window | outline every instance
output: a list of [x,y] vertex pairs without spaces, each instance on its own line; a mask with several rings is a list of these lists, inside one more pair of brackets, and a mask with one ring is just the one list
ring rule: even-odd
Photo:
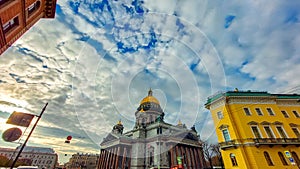
[[11,1],[9,0],[0,0],[0,6],[6,3],[7,2]]
[[262,116],[263,114],[260,109],[261,108],[255,108],[256,111],[259,116]]
[[283,138],[287,138],[287,136],[283,128],[281,127],[283,126],[276,126],[277,129],[282,139]]
[[292,157],[293,157],[297,165],[298,164],[299,165],[300,164],[300,160],[297,154],[295,154],[297,153],[293,151],[292,153]]
[[252,131],[256,139],[257,138],[262,138],[260,132],[259,133],[259,128],[256,126],[251,126]]
[[237,160],[236,159],[235,154],[231,153],[230,155],[231,163],[232,161],[232,166],[238,166]]
[[300,118],[300,116],[298,112],[296,111],[292,111],[295,116],[295,117]]
[[224,117],[223,118],[223,114],[220,110],[219,112],[217,112],[218,119],[223,119]]
[[40,1],[36,1],[36,2],[32,4],[27,8],[28,12],[28,16],[32,15],[33,13],[39,9],[40,5]]
[[295,134],[297,138],[300,138],[300,134],[298,128],[294,127],[292,127],[292,129]]
[[250,108],[244,108],[245,114],[248,116],[252,115],[251,114],[250,110],[248,109]]
[[267,112],[268,112],[270,116],[274,116],[275,115],[271,108],[267,108]]
[[272,130],[270,127],[271,126],[264,126],[264,128],[269,138],[275,138]]
[[229,129],[224,129],[223,131],[222,129],[223,136],[225,140],[226,141],[230,141],[231,140],[230,137],[228,130]]
[[280,158],[283,165],[288,165],[288,164],[284,156],[281,152],[278,152],[278,154]]
[[289,116],[286,111],[281,111],[283,115],[285,118],[289,118]]
[[269,166],[274,166],[274,165],[270,157],[268,152],[264,151],[264,156]]
[[157,134],[162,134],[162,127],[158,127],[157,130]]
[[5,34],[17,27],[19,24],[19,20],[17,15],[16,17],[7,22],[3,24],[3,31]]

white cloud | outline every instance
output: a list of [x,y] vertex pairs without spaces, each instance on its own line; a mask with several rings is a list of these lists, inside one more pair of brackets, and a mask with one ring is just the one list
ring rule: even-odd
[[[159,98],[167,114],[166,119],[175,124],[179,118],[190,127],[194,123],[198,126],[204,126],[201,131],[202,138],[216,139],[212,132],[207,132],[213,125],[209,114],[204,113],[203,105],[207,97],[217,91],[230,87],[275,91],[298,91],[299,79],[295,78],[300,70],[299,47],[300,42],[299,23],[299,2],[267,1],[227,1],[204,1],[144,1],[144,7],[149,9],[150,13],[138,14],[126,13],[126,7],[134,12],[135,8],[130,2],[118,1],[108,2],[112,9],[114,21],[108,7],[104,5],[103,12],[98,8],[90,8],[95,6],[95,2],[81,1],[77,15],[70,7],[70,1],[58,1],[59,10],[54,20],[41,20],[33,27],[7,51],[0,58],[0,83],[1,99],[8,103],[0,103],[0,110],[11,112],[18,109],[38,114],[45,103],[49,102],[45,117],[40,125],[64,130],[65,133],[75,131],[80,133],[84,130],[96,146],[119,119],[124,120],[125,130],[130,130],[134,121],[134,113],[141,99],[146,96],[148,88],[153,87],[155,97]],[[52,146],[56,146],[64,139],[41,135],[34,143],[44,142]],[[225,18],[229,15],[235,16],[230,26],[225,30]],[[85,151],[82,147],[91,145],[83,141],[80,146],[71,147],[77,151]],[[56,147],[58,152],[73,152],[66,147],[63,151]],[[156,41],[152,41],[151,33],[155,33]],[[120,47],[118,42],[122,42],[124,48]]]

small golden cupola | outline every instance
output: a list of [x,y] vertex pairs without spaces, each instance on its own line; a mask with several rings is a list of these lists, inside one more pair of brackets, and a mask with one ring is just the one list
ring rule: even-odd
[[183,126],[183,125],[180,119],[179,120],[177,126]]
[[112,132],[115,134],[122,134],[123,132],[124,127],[120,119],[115,126],[114,124],[114,126]]

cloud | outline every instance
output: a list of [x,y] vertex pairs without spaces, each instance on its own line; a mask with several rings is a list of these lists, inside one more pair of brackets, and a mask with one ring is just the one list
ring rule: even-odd
[[[89,147],[89,150],[97,152],[99,143],[118,120],[122,119],[126,132],[134,126],[134,113],[141,99],[147,95],[150,86],[166,112],[166,120],[174,125],[180,119],[190,127],[195,123],[202,139],[216,140],[215,132],[210,130],[213,126],[210,114],[203,106],[207,97],[217,91],[235,88],[265,90],[272,92],[298,92],[299,79],[295,78],[300,70],[299,47],[300,40],[299,31],[299,2],[269,1],[206,1],[195,1],[146,1],[142,3],[132,3],[128,1],[58,1],[56,18],[52,20],[41,20],[0,57],[0,100],[0,110],[11,113],[15,109],[38,115],[45,103],[50,102],[48,106],[32,143],[39,145],[42,141],[46,145],[54,147],[59,153],[79,151],[85,151],[84,147]],[[63,148],[59,145],[64,140],[63,135],[78,133],[89,139]],[[64,157],[60,160],[65,161]]]

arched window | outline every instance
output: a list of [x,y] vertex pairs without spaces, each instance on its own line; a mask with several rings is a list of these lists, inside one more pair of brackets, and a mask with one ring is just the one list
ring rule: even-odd
[[274,165],[270,157],[268,152],[264,151],[264,156],[269,166],[274,166]]
[[283,154],[281,153],[283,152],[278,152],[278,154],[280,158],[283,165],[288,165],[288,164]]
[[232,166],[238,166],[237,160],[236,159],[235,154],[231,153],[230,155],[231,163],[232,161]]

